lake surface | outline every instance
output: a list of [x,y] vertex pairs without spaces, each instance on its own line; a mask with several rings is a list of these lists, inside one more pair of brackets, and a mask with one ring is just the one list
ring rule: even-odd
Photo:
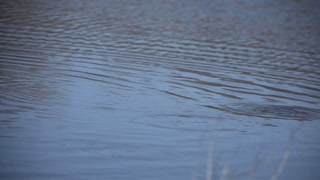
[[35,0],[23,1],[14,0],[0,2],[0,179],[97,179],[144,180],[157,179],[161,180],[258,179],[287,179],[294,180],[307,179],[320,180],[320,47],[320,2],[311,0],[251,1],[242,0],[194,1],[153,0],[149,1],[102,0],[88,1],[84,0],[56,1]]

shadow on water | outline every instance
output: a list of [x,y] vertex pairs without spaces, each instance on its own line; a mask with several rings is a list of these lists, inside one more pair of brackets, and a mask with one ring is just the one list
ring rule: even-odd
[[284,119],[293,120],[299,120],[303,121],[314,120],[319,120],[320,118],[320,110],[303,107],[295,106],[274,105],[262,104],[240,103],[236,103],[234,104],[229,104],[224,106],[226,110],[235,113],[252,116],[256,116],[270,118]]

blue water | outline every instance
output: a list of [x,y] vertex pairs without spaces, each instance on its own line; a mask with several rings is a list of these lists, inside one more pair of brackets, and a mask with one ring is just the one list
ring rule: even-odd
[[195,180],[200,179],[319,179],[320,157],[319,127],[320,81],[319,20],[319,3],[310,0],[302,1],[200,1],[84,1],[36,1],[22,2],[14,1],[0,2],[0,179],[147,179]]

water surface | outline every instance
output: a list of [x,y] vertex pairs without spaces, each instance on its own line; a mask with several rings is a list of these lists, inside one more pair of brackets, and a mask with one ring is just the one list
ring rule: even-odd
[[320,158],[319,121],[320,88],[319,3],[311,0],[299,1],[176,1],[115,1],[111,0],[81,1],[51,1],[31,0],[27,2],[15,1],[0,2],[0,167],[0,179],[170,179],[174,180],[199,179],[319,179]]

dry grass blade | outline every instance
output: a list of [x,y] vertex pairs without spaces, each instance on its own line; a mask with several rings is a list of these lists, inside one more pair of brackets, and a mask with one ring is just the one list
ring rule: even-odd
[[282,159],[278,167],[275,172],[270,179],[271,180],[278,180],[276,179],[280,176],[284,169],[286,165],[289,158],[290,152],[291,152],[291,148],[293,144],[294,139],[295,139],[294,137],[297,132],[302,126],[303,125],[302,123],[304,122],[301,122],[301,123],[297,128],[292,131],[291,131],[290,135],[290,139],[287,145],[285,152],[283,154]]

